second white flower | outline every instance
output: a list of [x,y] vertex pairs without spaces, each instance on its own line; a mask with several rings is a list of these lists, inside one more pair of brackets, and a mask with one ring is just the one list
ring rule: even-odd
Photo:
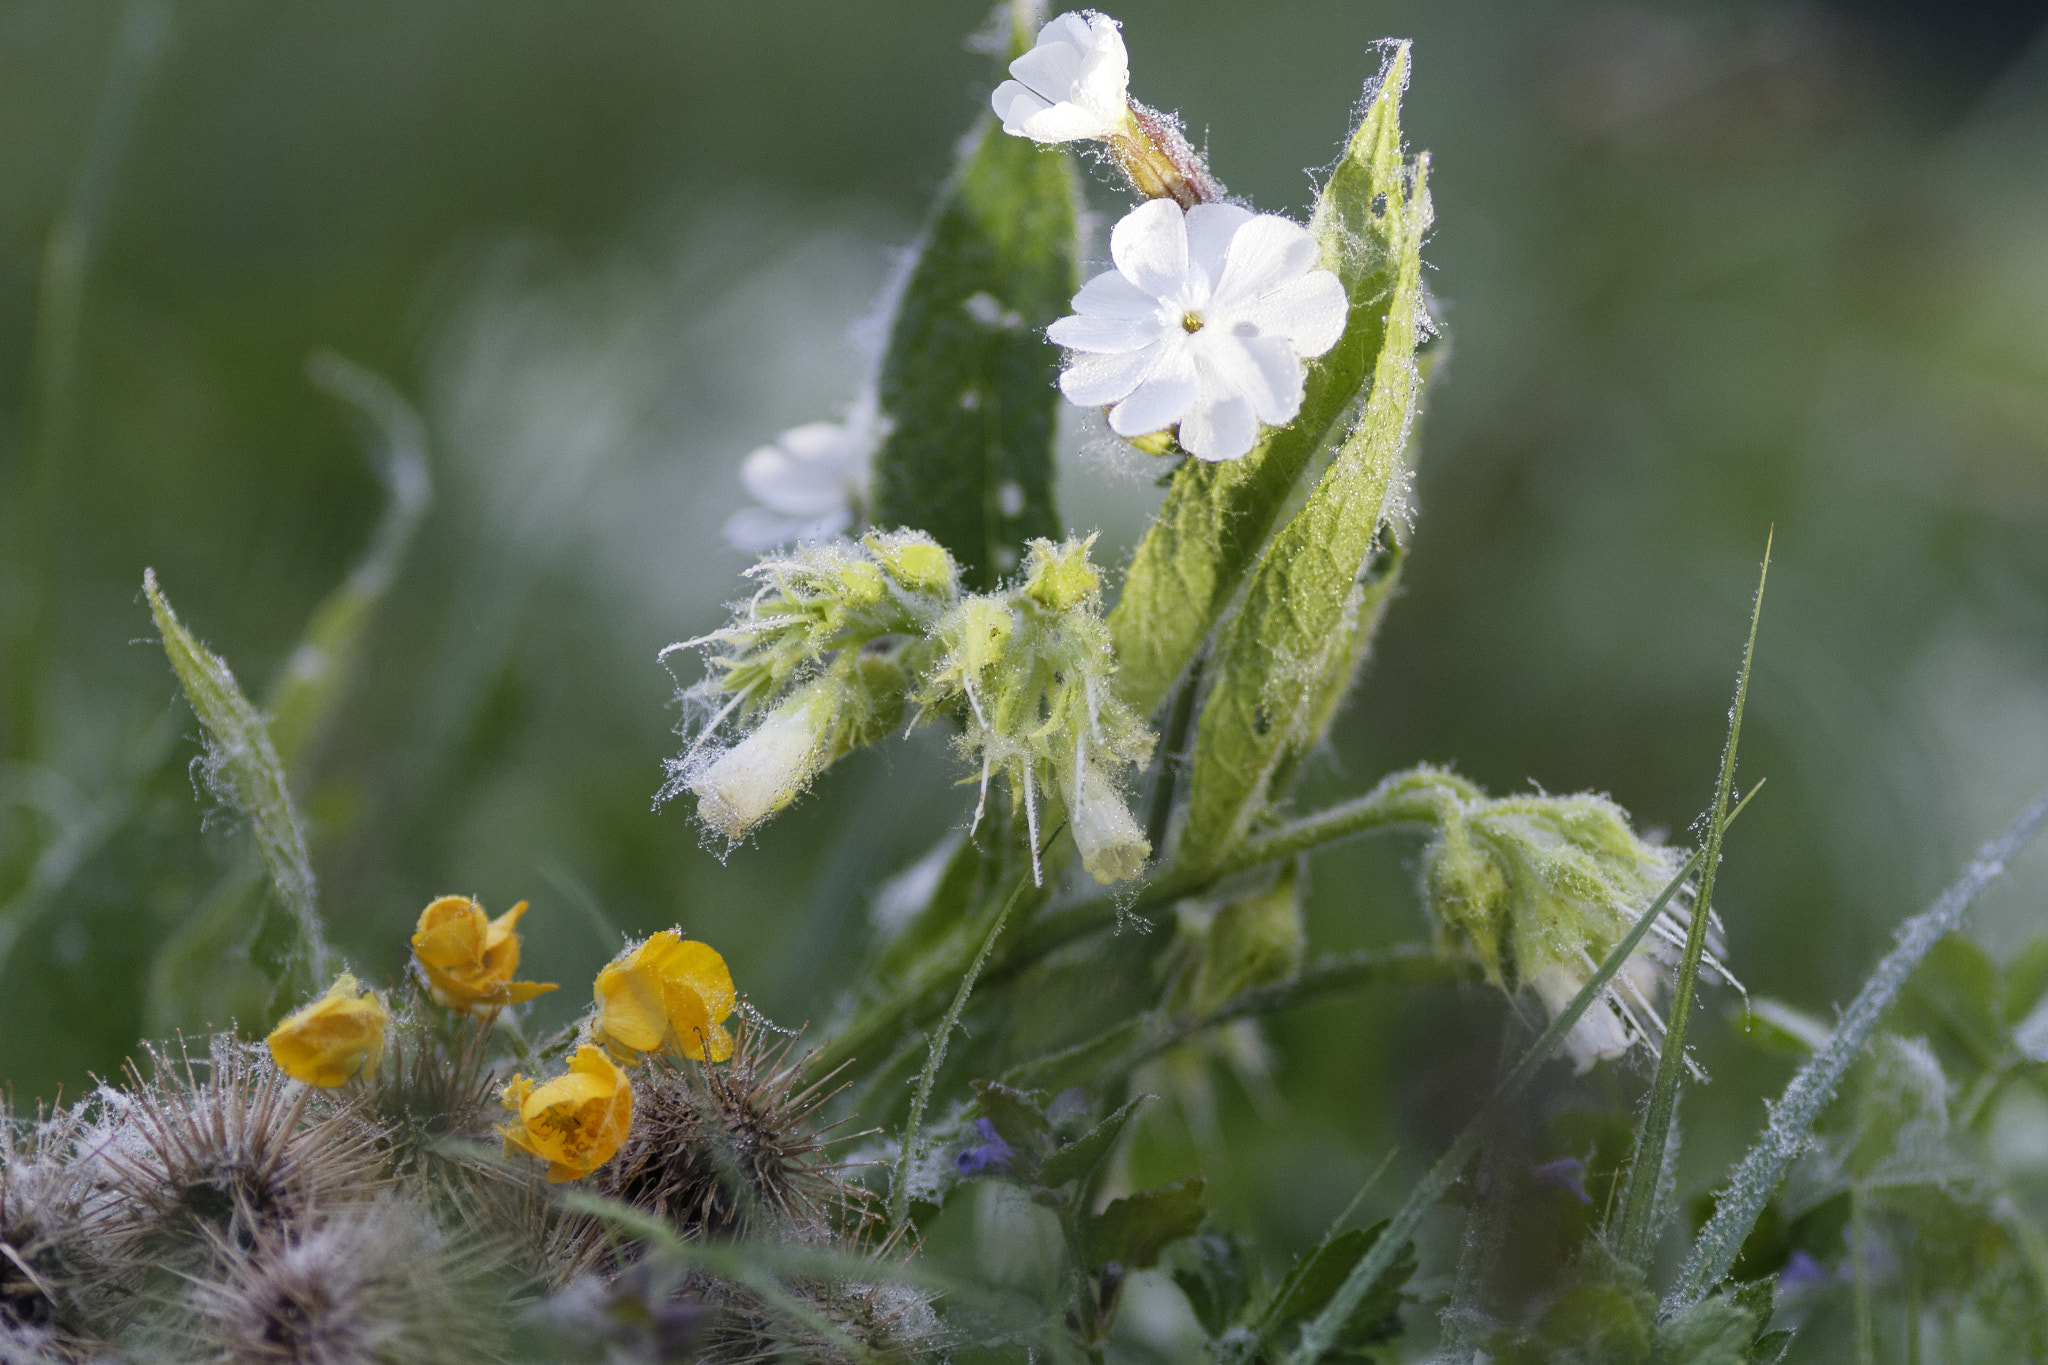
[[1308,230],[1290,220],[1228,204],[1198,204],[1184,212],[1163,198],[1142,204],[1118,223],[1110,235],[1114,269],[1089,280],[1071,302],[1075,313],[1052,324],[1047,337],[1075,353],[1061,377],[1062,393],[1079,406],[1108,406],[1111,429],[1130,439],[1177,426],[1181,448],[1203,460],[1222,461],[1244,456],[1257,442],[1261,425],[1282,426],[1297,416],[1303,397],[1304,362],[1329,350],[1342,335],[1348,312],[1346,292],[1333,272],[1318,267],[1317,245]]

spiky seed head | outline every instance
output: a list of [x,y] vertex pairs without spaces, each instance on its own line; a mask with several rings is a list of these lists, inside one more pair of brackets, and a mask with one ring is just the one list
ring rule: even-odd
[[162,1254],[200,1249],[213,1235],[246,1247],[263,1231],[302,1222],[317,1210],[375,1194],[385,1181],[383,1162],[360,1124],[341,1113],[308,1114],[312,1091],[287,1079],[261,1050],[226,1034],[212,1037],[201,1061],[182,1042],[176,1052],[151,1047],[149,1076],[131,1062],[129,1090],[101,1087],[94,1131],[82,1141],[139,1241]]
[[39,1114],[35,1122],[21,1125],[0,1110],[0,1365],[20,1360],[61,1360],[88,1353],[94,1340],[116,1331],[124,1318],[133,1276],[120,1254],[121,1238],[111,1235],[106,1198],[73,1159],[75,1142],[84,1125],[76,1107]]
[[462,1251],[424,1207],[389,1196],[319,1214],[301,1225],[265,1226],[246,1244],[215,1234],[218,1273],[193,1281],[174,1331],[196,1358],[225,1365],[449,1365],[498,1359],[498,1334],[479,1281],[481,1258]]

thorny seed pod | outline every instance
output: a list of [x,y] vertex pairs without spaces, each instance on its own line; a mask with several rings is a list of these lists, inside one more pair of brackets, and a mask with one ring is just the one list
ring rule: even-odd
[[215,1236],[218,1273],[194,1280],[174,1320],[170,1335],[197,1359],[242,1365],[453,1365],[501,1359],[500,1333],[478,1280],[483,1259],[460,1248],[422,1207],[385,1197],[323,1214],[302,1225],[263,1228],[247,1245]]
[[158,1250],[199,1249],[212,1237],[245,1247],[267,1230],[302,1221],[317,1209],[364,1198],[383,1184],[383,1165],[360,1126],[341,1112],[310,1120],[306,1110],[314,1091],[289,1081],[261,1051],[227,1034],[211,1038],[205,1060],[197,1063],[183,1045],[176,1056],[151,1047],[152,1075],[147,1078],[130,1062],[131,1089],[123,1092],[103,1085],[97,1095],[94,1126],[77,1146],[103,1173],[121,1215],[144,1245]]
[[108,1226],[108,1198],[72,1160],[72,1147],[82,1127],[77,1109],[42,1116],[28,1128],[19,1130],[11,1117],[0,1113],[0,1361],[65,1359],[88,1353],[92,1339],[116,1329],[128,1303],[131,1278],[119,1254],[122,1239]]
[[[816,1243],[863,1232],[871,1218],[866,1191],[845,1178],[845,1167],[828,1158],[835,1140],[815,1123],[816,1110],[831,1094],[828,1077],[809,1081],[802,1063],[789,1061],[793,1041],[774,1045],[757,1027],[742,1023],[731,1063],[724,1068],[653,1059],[640,1071],[635,1085],[638,1101],[633,1132],[617,1157],[596,1174],[596,1191],[659,1215],[684,1236],[770,1233]],[[573,1266],[595,1264],[608,1254],[610,1244],[602,1230],[586,1225],[577,1230],[570,1257]]]

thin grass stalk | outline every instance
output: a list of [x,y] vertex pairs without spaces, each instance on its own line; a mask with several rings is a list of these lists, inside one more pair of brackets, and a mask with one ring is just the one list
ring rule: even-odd
[[1687,1034],[1712,911],[1712,897],[1734,784],[1737,755],[1769,565],[1771,541],[1768,535],[1746,647],[1739,675],[1713,803],[1705,838],[1705,855],[1658,1064],[1648,1103],[1624,1184],[1615,1239],[1618,1253],[1636,1265],[1648,1268],[1662,1225],[1660,1198],[1685,1065]]

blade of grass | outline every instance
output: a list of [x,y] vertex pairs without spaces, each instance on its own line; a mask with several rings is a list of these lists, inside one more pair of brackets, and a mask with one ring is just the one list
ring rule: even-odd
[[1827,1044],[1802,1065],[1771,1112],[1770,1122],[1720,1195],[1715,1212],[1698,1235],[1665,1310],[1678,1311],[1698,1301],[1728,1274],[1742,1245],[1849,1065],[1866,1045],[1906,982],[1938,941],[1958,927],[1971,902],[2002,873],[2007,862],[2048,822],[2048,791],[2044,793],[1995,838],[1983,845],[1963,875],[1926,910],[1901,925],[1894,948],[1885,956],[1842,1016]]
[[288,771],[331,714],[371,618],[390,585],[433,498],[423,423],[396,387],[382,377],[332,352],[319,352],[308,361],[308,375],[315,384],[351,408],[365,430],[364,447],[387,491],[385,508],[364,551],[345,578],[318,604],[270,699],[269,734]]
[[1683,1084],[1686,1038],[1712,910],[1712,897],[1731,800],[1740,736],[1770,560],[1771,540],[1768,536],[1746,646],[1738,679],[1713,803],[1706,830],[1700,886],[1696,895],[1657,1070],[1621,1196],[1615,1235],[1616,1249],[1623,1258],[1647,1269],[1662,1225],[1660,1196],[1680,1090]]
[[1513,1098],[1531,1080],[1628,959],[1666,907],[1703,862],[1704,851],[1694,853],[1605,958],[1568,1006],[1557,1015],[1515,1066],[1496,1085],[1487,1101],[1402,1204],[1369,1252],[1353,1268],[1341,1287],[1304,1331],[1298,1346],[1286,1357],[1287,1365],[1315,1365],[1332,1346],[1339,1330],[1412,1235],[1425,1213],[1454,1183],[1476,1149],[1492,1108]]

